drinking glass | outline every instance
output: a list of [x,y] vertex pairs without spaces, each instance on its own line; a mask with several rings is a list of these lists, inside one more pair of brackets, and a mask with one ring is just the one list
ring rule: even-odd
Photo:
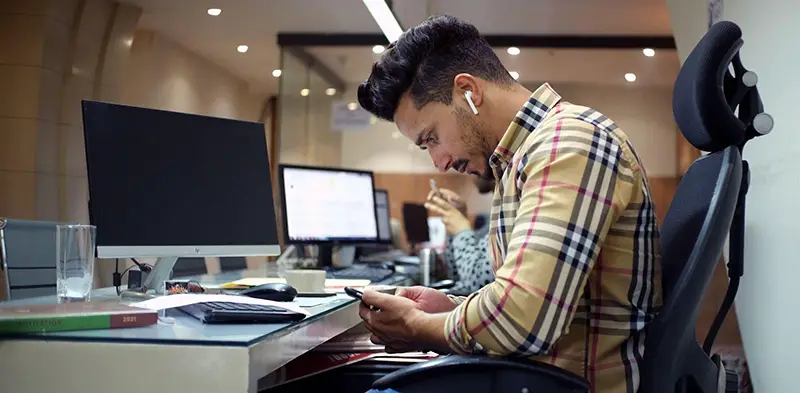
[[95,238],[96,228],[91,225],[58,225],[56,242],[57,256],[57,294],[59,303],[89,301],[93,282],[93,272],[95,257]]

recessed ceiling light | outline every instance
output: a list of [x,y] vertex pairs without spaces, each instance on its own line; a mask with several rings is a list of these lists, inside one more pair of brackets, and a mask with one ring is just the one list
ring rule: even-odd
[[237,47],[237,51],[241,53],[244,53],[248,51],[249,47],[246,45],[240,45]]
[[358,105],[354,102],[350,102],[349,104],[348,102],[347,108],[351,111],[355,111],[358,107]]
[[653,57],[655,54],[655,50],[651,48],[647,48],[643,49],[643,54],[648,57]]
[[518,47],[510,47],[507,49],[507,53],[510,55],[514,56],[519,55],[521,51],[520,50]]
[[380,54],[384,52],[385,51],[385,47],[381,45],[374,45],[372,49],[373,53],[378,54]]
[[276,77],[280,77],[282,74],[282,70],[280,69],[276,69],[272,71],[272,76],[278,78]]
[[325,92],[327,96],[332,96],[336,94],[336,89],[334,88],[327,88]]
[[514,71],[510,71],[509,73],[512,77],[513,79],[518,80],[520,75],[519,74],[518,72]]
[[221,14],[222,10],[218,8],[209,8],[207,11],[208,15],[214,16],[218,16]]
[[308,96],[310,92],[310,90],[306,88],[305,88],[300,91],[301,96]]
[[634,82],[636,79],[636,75],[632,73],[626,73],[625,76],[625,80],[629,82]]

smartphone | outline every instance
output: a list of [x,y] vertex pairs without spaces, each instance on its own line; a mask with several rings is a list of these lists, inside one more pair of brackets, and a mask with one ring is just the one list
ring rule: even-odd
[[[359,290],[355,289],[351,287],[345,287],[344,290],[346,294],[363,302],[363,292]],[[379,309],[370,305],[369,308],[374,311],[380,311]]]
[[346,294],[352,297],[357,299],[362,300],[363,296],[363,292],[355,289],[351,287],[345,287],[344,290]]
[[435,180],[431,178],[430,181],[430,185],[431,189],[434,193],[436,195],[440,197],[443,197],[442,193],[440,191],[437,186],[437,184]]

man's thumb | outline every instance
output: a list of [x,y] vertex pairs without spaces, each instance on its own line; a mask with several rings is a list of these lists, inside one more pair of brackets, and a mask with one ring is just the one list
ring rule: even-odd
[[372,290],[365,290],[363,294],[362,301],[368,305],[381,309],[387,309],[392,308],[392,306],[399,298],[394,295],[386,294]]

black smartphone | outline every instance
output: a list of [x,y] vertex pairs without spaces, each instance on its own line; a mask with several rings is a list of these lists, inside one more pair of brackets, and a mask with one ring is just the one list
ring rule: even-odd
[[363,292],[358,290],[351,287],[345,287],[344,290],[346,294],[352,297],[357,299],[362,300],[363,296]]
[[[345,287],[344,290],[346,294],[363,302],[363,292],[359,290],[355,289],[351,287]],[[380,311],[380,309],[370,305],[368,305],[369,308],[374,311]]]

